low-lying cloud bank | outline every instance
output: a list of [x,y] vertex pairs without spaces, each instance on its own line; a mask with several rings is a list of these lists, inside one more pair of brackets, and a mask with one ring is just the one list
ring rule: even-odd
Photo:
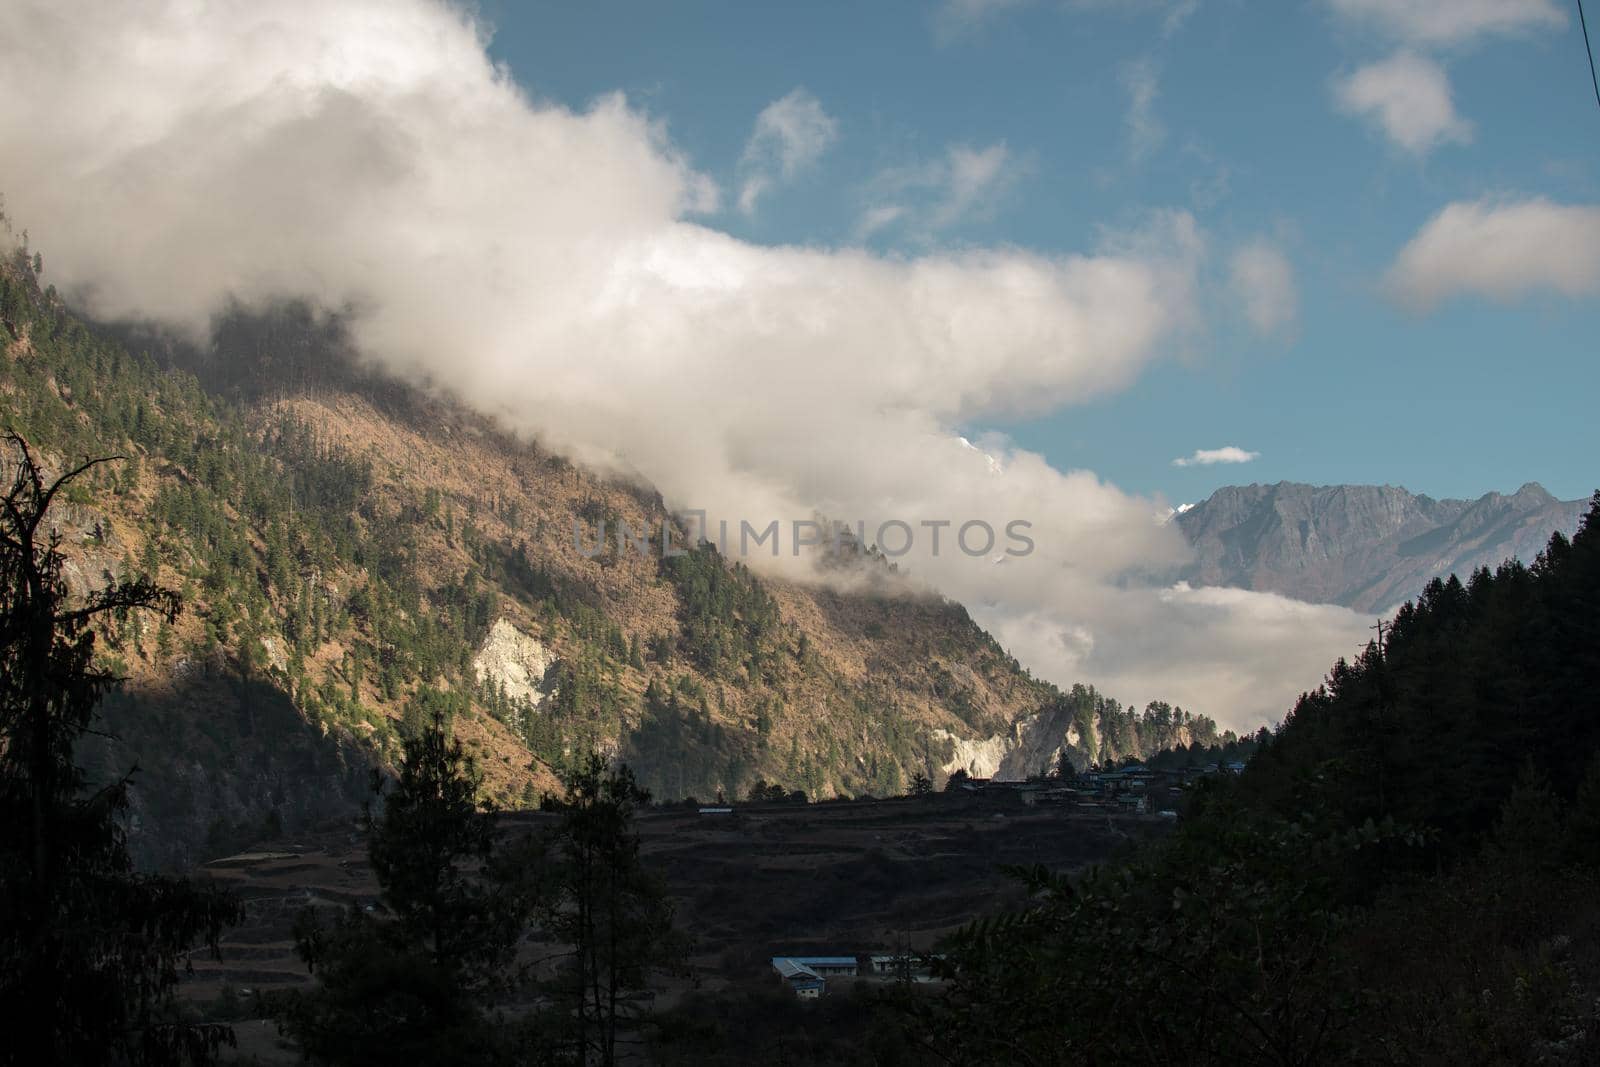
[[1004,562],[918,548],[903,565],[960,600],[1041,676],[1093,682],[1127,700],[1169,699],[1242,728],[1281,716],[1295,695],[1364,639],[1367,619],[1248,592],[1170,587],[1188,551],[1162,506],[995,440],[963,441],[954,428],[1088,400],[1121,388],[1192,326],[1206,240],[1187,213],[1157,214],[1136,232],[1108,233],[1089,254],[1045,256],[1009,247],[899,257],[852,249],[755,246],[696,221],[719,204],[719,189],[675,150],[665,127],[614,95],[577,112],[531,98],[487,58],[483,31],[457,10],[430,0],[122,5],[55,0],[0,9],[0,181],[10,214],[30,229],[55,284],[98,316],[157,319],[203,333],[218,306],[294,296],[351,309],[360,350],[399,374],[442,383],[473,404],[593,462],[635,468],[677,506],[759,525],[824,513],[867,523],[1030,519],[1036,551]]

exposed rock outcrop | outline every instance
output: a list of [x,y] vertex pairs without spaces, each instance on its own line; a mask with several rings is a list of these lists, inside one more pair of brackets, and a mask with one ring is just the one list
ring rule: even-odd
[[473,667],[479,681],[498,685],[513,701],[537,707],[547,696],[544,686],[546,675],[555,658],[539,640],[521,631],[504,617],[495,621],[473,662]]
[[954,755],[940,768],[946,775],[960,769],[973,777],[1006,780],[1022,780],[1055,767],[1062,752],[1067,751],[1075,766],[1085,766],[1089,761],[1075,716],[1064,709],[1050,709],[1024,716],[1013,722],[1007,732],[980,739],[965,739],[940,731],[935,732],[951,743]]

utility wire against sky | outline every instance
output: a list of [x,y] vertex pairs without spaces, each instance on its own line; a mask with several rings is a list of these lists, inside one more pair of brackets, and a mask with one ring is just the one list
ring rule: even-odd
[[1600,76],[1597,77],[1593,52],[1589,38],[1582,0],[1576,0],[1580,17],[1580,26],[1582,31],[1586,54],[1591,70],[1591,79],[1594,87],[1597,105],[1600,105]]

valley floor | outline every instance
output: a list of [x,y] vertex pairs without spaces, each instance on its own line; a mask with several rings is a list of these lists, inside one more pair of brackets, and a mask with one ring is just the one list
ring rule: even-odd
[[[1153,817],[1092,815],[963,797],[936,795],[928,798],[807,804],[738,804],[731,814],[701,814],[693,808],[657,808],[640,813],[637,822],[645,864],[666,880],[680,926],[691,940],[689,973],[658,989],[658,1007],[668,1008],[691,988],[712,996],[778,985],[768,960],[775,955],[849,955],[930,950],[945,932],[1021,898],[1001,866],[1041,864],[1067,870],[1105,859],[1130,842],[1161,832],[1168,823]],[[202,872],[232,887],[246,903],[246,920],[222,939],[222,960],[198,959],[184,990],[191,1002],[214,1004],[226,989],[241,998],[235,1013],[240,1058],[289,1062],[296,1056],[281,1044],[274,1024],[250,1017],[251,994],[311,981],[293,950],[291,928],[296,912],[309,903],[380,907],[362,835],[352,827],[261,843],[253,850],[207,863]],[[508,832],[535,828],[556,817],[528,811],[500,817]]]

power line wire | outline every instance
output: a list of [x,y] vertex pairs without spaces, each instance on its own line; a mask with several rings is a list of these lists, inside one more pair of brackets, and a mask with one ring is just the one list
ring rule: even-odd
[[1593,51],[1589,39],[1582,0],[1576,0],[1580,17],[1580,25],[1582,30],[1586,53],[1591,70],[1591,78],[1594,86],[1597,103],[1600,106],[1600,76],[1597,77]]

